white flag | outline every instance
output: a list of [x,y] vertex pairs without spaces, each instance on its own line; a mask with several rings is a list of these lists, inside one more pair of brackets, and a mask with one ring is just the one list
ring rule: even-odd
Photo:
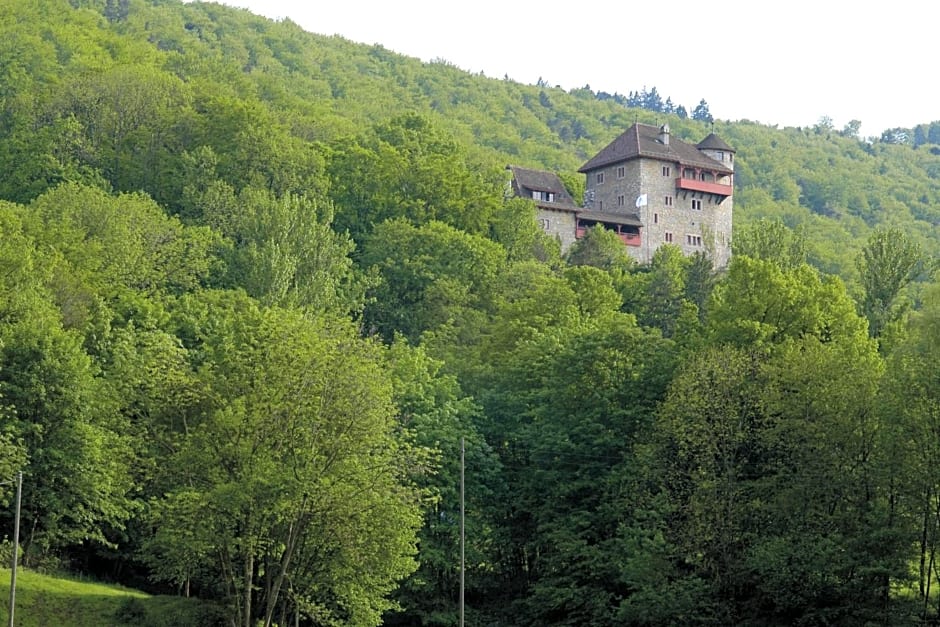
[[648,202],[648,194],[642,194],[637,197],[635,205],[638,208],[642,207],[647,206]]

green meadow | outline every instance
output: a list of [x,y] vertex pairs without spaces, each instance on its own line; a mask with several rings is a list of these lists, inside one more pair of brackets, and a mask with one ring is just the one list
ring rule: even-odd
[[[152,596],[139,591],[119,586],[52,576],[21,569],[17,574],[17,586],[14,611],[15,625],[19,627],[122,627],[128,625],[139,627],[157,627],[210,625],[214,622],[211,607],[192,599],[164,596]],[[8,625],[10,598],[10,569],[0,569],[0,617],[4,626]]]

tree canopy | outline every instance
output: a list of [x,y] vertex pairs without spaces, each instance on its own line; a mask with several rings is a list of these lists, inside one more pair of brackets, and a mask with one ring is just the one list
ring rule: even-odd
[[[0,502],[10,502],[9,475],[24,471],[22,560],[26,567],[75,572],[200,598],[235,625],[457,625],[460,595],[460,511],[465,512],[465,596],[471,625],[891,625],[936,623],[940,416],[935,376],[940,298],[933,271],[940,248],[940,135],[934,122],[863,139],[854,120],[840,133],[828,117],[802,129],[716,119],[704,99],[688,109],[654,88],[622,95],[486,78],[439,60],[428,63],[212,3],[171,0],[10,0],[0,14],[0,403]],[[568,249],[538,229],[533,200],[509,197],[506,164],[556,171],[576,199],[583,190],[582,164],[631,124],[667,122],[675,136],[694,141],[714,131],[735,148],[733,259],[725,269],[665,244],[648,264],[635,264],[612,232],[593,228]],[[12,536],[12,512],[0,511],[0,537]]]

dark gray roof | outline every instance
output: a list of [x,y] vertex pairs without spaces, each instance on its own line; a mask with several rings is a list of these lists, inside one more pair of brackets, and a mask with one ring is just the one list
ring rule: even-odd
[[643,226],[642,222],[636,214],[623,214],[589,211],[579,211],[577,215],[578,219],[584,219],[613,224],[618,224],[639,226]]
[[720,150],[732,153],[736,151],[717,135],[714,133],[710,133],[706,138],[697,144],[698,149],[707,149]]
[[555,202],[541,201],[535,201],[538,206],[554,209],[567,210],[574,210],[578,209],[558,175],[552,172],[530,169],[512,165],[506,167],[512,174],[515,193],[521,197],[531,199],[531,191],[552,192],[555,196]]
[[583,173],[616,163],[642,157],[664,160],[682,165],[702,167],[717,172],[730,174],[734,171],[720,162],[707,156],[696,147],[670,134],[668,145],[660,141],[660,127],[643,124],[634,124],[579,169]]

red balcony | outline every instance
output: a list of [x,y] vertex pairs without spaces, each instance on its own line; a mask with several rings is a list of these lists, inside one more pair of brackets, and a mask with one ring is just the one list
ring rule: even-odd
[[641,235],[633,233],[619,233],[618,235],[625,245],[639,247],[641,244]]
[[[641,246],[641,235],[637,233],[621,232],[616,233],[624,245],[637,247]],[[580,239],[585,236],[586,227],[580,226],[576,228],[576,238]]]
[[728,197],[732,195],[733,187],[729,185],[684,178],[676,178],[676,185],[677,189],[682,190],[707,193],[718,195],[724,197]]

